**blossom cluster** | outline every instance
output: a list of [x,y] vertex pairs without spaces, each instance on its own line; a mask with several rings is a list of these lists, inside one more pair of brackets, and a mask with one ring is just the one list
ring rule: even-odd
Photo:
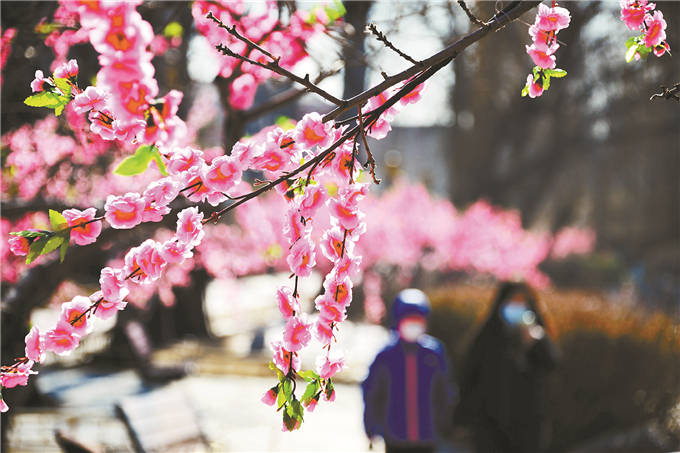
[[555,53],[560,46],[557,40],[557,35],[559,31],[569,26],[571,18],[568,9],[556,6],[558,2],[553,1],[552,8],[540,3],[534,24],[530,26],[529,33],[533,41],[531,46],[526,46],[526,51],[536,65],[533,70],[527,77],[526,84],[522,92],[522,96],[528,96],[534,98],[542,95],[543,91],[549,88],[551,77],[564,77],[567,73],[560,69],[556,69],[556,60]]
[[[25,356],[16,360],[14,365],[1,367],[0,383],[3,388],[10,388],[20,385],[26,385],[30,375],[38,373],[32,369],[35,363],[43,361],[47,350],[61,355],[70,353],[93,328],[93,318],[108,319],[127,305],[126,298],[135,286],[147,284],[158,279],[166,266],[172,263],[179,263],[192,256],[194,247],[200,243],[204,235],[203,226],[203,215],[195,206],[183,210],[178,214],[177,227],[174,237],[162,243],[149,238],[126,253],[123,266],[117,268],[107,267],[101,270],[99,281],[100,289],[88,297],[76,296],[71,300],[62,304],[59,318],[55,326],[42,333],[38,326],[33,326],[25,339]],[[94,241],[102,225],[95,223],[72,236],[75,240],[88,243]],[[69,221],[80,222],[89,218],[90,211],[69,215]],[[15,244],[10,243],[13,252],[17,253]],[[73,228],[73,233],[81,228]],[[64,216],[69,214],[66,210]]]
[[[232,51],[261,63],[267,63],[266,55],[257,49],[250,47],[230,34],[224,29],[217,26],[206,16],[210,13],[228,27],[234,26],[238,33],[280,58],[277,63],[283,68],[290,69],[307,56],[305,43],[316,35],[322,34],[328,25],[336,18],[332,11],[324,8],[316,8],[311,11],[297,9],[290,14],[288,24],[284,25],[280,19],[280,12],[273,8],[260,9],[256,8],[247,8],[245,1],[222,0],[214,1],[200,0],[193,2],[192,12],[197,30],[208,40],[212,47],[220,44],[228,46]],[[265,68],[225,56],[213,49],[214,59],[220,63],[219,76],[233,80],[230,85],[229,100],[231,107],[237,110],[247,109],[252,105],[258,85],[271,77],[272,73]]]
[[[184,136],[186,127],[184,123],[176,114],[183,95],[175,89],[158,99],[158,84],[154,77],[155,70],[152,64],[154,35],[151,25],[135,10],[141,1],[104,3],[94,2],[79,3],[62,0],[55,16],[67,24],[79,24],[77,31],[68,30],[61,34],[49,36],[62,41],[61,46],[67,48],[74,43],[88,40],[99,54],[100,69],[97,75],[97,86],[89,86],[82,91],[74,84],[72,108],[79,114],[87,113],[91,130],[106,140],[137,141],[145,143],[174,143]],[[42,91],[42,72],[38,71],[33,85],[33,92]],[[52,42],[59,56],[58,46]]]
[[626,45],[628,50],[626,54],[626,61],[638,60],[647,56],[650,52],[659,57],[666,53],[670,54],[670,47],[666,40],[666,31],[667,24],[660,10],[655,10],[657,4],[644,0],[620,0],[621,13],[620,18],[631,31],[640,31],[641,35],[628,39]]

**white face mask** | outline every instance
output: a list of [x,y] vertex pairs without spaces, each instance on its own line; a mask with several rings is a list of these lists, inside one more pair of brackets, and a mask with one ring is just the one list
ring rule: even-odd
[[407,342],[416,342],[419,337],[425,333],[426,329],[425,323],[421,321],[415,320],[405,320],[399,323],[398,330],[399,334],[402,339]]

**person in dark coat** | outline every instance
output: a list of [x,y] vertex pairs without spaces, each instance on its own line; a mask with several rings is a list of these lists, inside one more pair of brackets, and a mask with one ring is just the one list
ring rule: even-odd
[[539,310],[534,292],[525,284],[505,282],[500,286],[488,317],[470,348],[463,368],[460,389],[460,403],[456,411],[456,424],[471,424],[474,440],[475,450],[479,452],[539,452],[545,448],[549,439],[548,426],[544,418],[544,389],[547,375],[557,363],[559,353],[547,333],[545,321]]
[[425,333],[430,308],[428,299],[422,291],[415,289],[408,289],[399,293],[392,307],[394,334],[390,342],[376,357],[362,386],[365,407],[364,418],[365,431],[370,440],[379,435],[384,439],[387,452],[423,452],[434,451],[440,437],[446,433],[450,418],[450,406],[453,394],[449,381],[449,366],[445,349],[441,342]]

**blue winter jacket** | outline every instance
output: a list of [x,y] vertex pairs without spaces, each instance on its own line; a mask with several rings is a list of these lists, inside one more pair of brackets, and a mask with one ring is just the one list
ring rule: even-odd
[[[391,341],[376,357],[362,386],[365,407],[364,418],[365,430],[369,438],[378,435],[382,436],[388,445],[411,445],[424,444],[433,445],[440,436],[446,433],[451,417],[451,407],[453,392],[449,380],[449,372],[448,361],[444,346],[437,339],[423,334],[416,343],[409,343],[402,340],[395,334]],[[415,383],[415,387],[409,387]]]

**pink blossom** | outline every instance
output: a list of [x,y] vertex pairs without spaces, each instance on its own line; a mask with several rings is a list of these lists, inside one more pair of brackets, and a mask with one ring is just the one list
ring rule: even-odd
[[559,46],[556,41],[556,31],[552,30],[544,30],[536,25],[532,25],[529,29],[529,33],[533,40],[533,44],[535,48],[546,52],[553,53],[556,51]]
[[326,324],[343,322],[346,318],[346,310],[345,306],[336,302],[333,294],[327,292],[325,294],[318,296],[315,300],[315,308],[320,312],[320,320],[323,320]]
[[299,370],[300,364],[300,360],[297,355],[285,349],[283,345],[280,341],[275,341],[270,344],[273,353],[273,360],[278,369],[287,375],[291,366],[295,371]]
[[89,298],[82,296],[76,296],[69,302],[63,303],[61,312],[60,319],[69,325],[74,333],[82,337],[87,334],[89,325],[87,312],[92,304]]
[[183,209],[178,215],[177,228],[176,232],[178,240],[183,243],[193,246],[199,245],[202,239],[205,234],[202,223],[203,217],[203,213],[199,212],[197,206]]
[[278,388],[277,387],[273,387],[267,391],[263,396],[261,399],[262,402],[270,406],[272,406],[276,403],[277,397],[277,392]]
[[352,297],[352,281],[348,276],[342,277],[333,272],[332,273],[327,274],[323,286],[327,293],[341,306],[345,307],[350,304]]
[[331,137],[330,129],[332,125],[328,123],[323,123],[321,115],[315,111],[307,114],[297,123],[293,137],[294,137],[296,143],[309,148],[316,146],[325,147],[329,145]]
[[347,244],[353,244],[349,241],[346,241],[346,248],[344,256],[335,262],[333,270],[339,279],[355,277],[361,272],[361,256],[355,256],[348,252]]
[[113,126],[114,120],[112,115],[108,110],[104,111],[97,111],[91,110],[88,115],[88,119],[90,120],[90,130],[105,140],[112,140],[116,139],[116,131]]
[[44,344],[44,339],[40,335],[39,329],[35,324],[25,338],[25,353],[27,358],[33,361],[40,362],[44,360],[45,353]]
[[293,296],[293,292],[292,289],[286,286],[280,286],[277,291],[277,295],[278,307],[283,317],[287,319],[292,317],[301,310],[299,300]]
[[630,30],[637,30],[643,25],[647,11],[654,9],[655,5],[653,3],[647,4],[647,0],[620,0],[621,14],[620,18]]
[[292,246],[287,258],[287,262],[291,271],[300,277],[306,277],[310,275],[313,268],[316,264],[315,257],[315,247],[310,237],[307,235],[297,240]]
[[45,88],[45,82],[46,84],[47,82],[49,86],[49,81],[48,80],[44,78],[43,72],[40,70],[36,70],[35,75],[35,79],[31,82],[30,87],[31,85],[32,92],[42,92]]
[[138,274],[139,276],[138,280],[147,283],[159,279],[163,270],[167,264],[159,251],[160,244],[152,239],[147,239],[139,246],[131,249],[125,257],[126,266],[125,271],[132,273],[135,269],[139,268]]
[[311,322],[307,321],[303,314],[300,316],[294,316],[289,318],[286,324],[283,336],[284,345],[285,349],[293,352],[297,352],[306,346],[311,339],[311,331],[310,333]]
[[229,87],[230,91],[229,101],[232,107],[237,110],[244,110],[250,108],[253,103],[257,89],[257,82],[254,76],[247,73],[241,75],[234,80]]
[[330,344],[333,337],[333,330],[331,325],[326,319],[319,317],[315,324],[315,329],[314,333],[316,338],[323,344]]
[[78,334],[74,333],[71,325],[67,322],[63,320],[59,320],[55,328],[46,332],[45,337],[45,350],[52,351],[60,355],[68,354],[69,353],[78,346],[80,338]]
[[543,94],[543,85],[540,79],[534,83],[533,74],[529,74],[527,77],[527,81],[528,93],[531,98],[535,98]]
[[194,167],[180,174],[179,176],[186,188],[185,193],[186,198],[196,203],[206,201],[213,206],[217,206],[220,203],[226,200],[226,196],[220,191],[214,191],[207,187],[202,178],[205,171],[206,165],[202,163],[200,167]]
[[8,242],[10,250],[15,256],[24,256],[28,254],[29,250],[30,244],[27,238],[18,236],[11,236],[8,238]]
[[[422,97],[422,91],[424,87],[424,82],[415,87],[412,91],[400,99],[400,104],[405,105],[412,104],[418,102]],[[407,80],[404,85],[409,82]]]
[[101,270],[99,281],[104,298],[110,302],[121,302],[129,293],[125,279],[125,277],[120,270],[115,270],[110,267],[106,267]]
[[84,113],[93,110],[105,110],[106,102],[105,94],[99,89],[93,86],[88,86],[85,90],[75,96],[74,100],[71,104],[77,113]]
[[179,182],[169,177],[152,182],[143,193],[143,198],[153,201],[156,206],[166,206],[176,198],[181,188]]
[[170,174],[178,174],[195,167],[200,168],[204,164],[203,153],[202,151],[189,147],[183,148],[174,148],[170,154],[170,159],[167,165],[167,169]]
[[66,218],[69,227],[71,227],[70,237],[75,243],[82,246],[96,242],[97,238],[102,230],[102,226],[101,221],[93,221],[97,213],[95,208],[88,208],[83,211],[75,209],[69,209],[62,212],[62,215]]
[[191,250],[191,245],[187,243],[174,240],[169,240],[164,243],[160,249],[161,256],[169,263],[180,263],[187,259],[191,258],[194,254]]
[[97,292],[93,293],[89,298],[93,304],[98,303],[97,307],[93,311],[96,316],[101,319],[109,319],[116,313],[120,310],[123,310],[127,305],[127,301],[110,301],[104,298],[102,290]]
[[317,372],[322,379],[326,379],[330,378],[342,370],[344,366],[345,362],[344,357],[334,352],[333,356],[320,356],[317,358],[316,369]]
[[[329,261],[334,262],[343,254],[343,244],[344,232],[339,227],[335,227],[324,232],[320,242],[320,247],[323,254]],[[349,241],[345,241],[344,249],[345,249],[354,245]]]
[[302,217],[308,218],[312,217],[319,207],[321,207],[328,197],[325,190],[321,185],[311,185],[306,187],[305,186],[305,191],[299,202],[299,210]]
[[239,162],[237,158],[232,156],[222,156],[213,160],[210,166],[206,167],[203,174],[202,179],[209,190],[226,192],[241,182],[241,178],[242,170]]
[[670,55],[670,48],[669,44],[665,41],[653,47],[653,52],[657,57],[661,57],[664,53],[669,53]]
[[132,228],[141,223],[145,204],[143,200],[138,193],[128,193],[123,196],[108,195],[105,205],[105,218],[113,228],[122,229],[127,229]]
[[72,59],[67,62],[63,63],[56,68],[54,72],[54,77],[59,78],[73,79],[77,77],[79,70],[77,62],[75,59]]
[[567,9],[560,7],[549,7],[541,3],[539,6],[535,24],[544,30],[553,30],[558,31],[562,29],[567,28],[570,22],[570,14]]
[[19,364],[10,370],[0,373],[0,384],[5,388],[15,388],[17,385],[26,386],[29,376],[38,373],[31,369],[34,363],[31,359]]
[[158,222],[162,221],[164,216],[170,212],[170,208],[167,206],[158,206],[152,201],[145,199],[145,205],[144,209],[142,213],[142,222]]
[[554,69],[556,66],[556,60],[553,54],[554,50],[550,50],[541,49],[537,48],[536,44],[532,44],[532,46],[526,46],[526,51],[530,56],[536,65],[544,69]]
[[665,30],[667,26],[666,22],[663,17],[663,12],[656,10],[652,16],[647,16],[645,19],[645,24],[647,27],[645,34],[644,41],[646,46],[652,48],[662,43],[666,38],[666,34]]
[[9,406],[6,403],[1,397],[0,399],[0,413],[3,413],[8,411],[9,410]]
[[383,114],[371,125],[367,133],[367,135],[377,140],[384,139],[391,130],[392,130],[390,122],[384,118],[384,114]]
[[364,216],[364,213],[360,212],[356,204],[350,203],[344,200],[330,199],[328,204],[330,213],[332,217],[332,222],[339,224],[343,229],[351,230],[357,227]]
[[311,226],[302,223],[302,217],[297,209],[287,211],[286,216],[286,222],[283,227],[283,234],[288,239],[291,244],[297,241],[301,237],[310,233],[311,229]]
[[324,400],[331,402],[335,401],[336,393],[334,388],[330,388],[332,389],[326,389],[323,393]]
[[304,403],[306,408],[308,412],[312,413],[316,407],[318,403],[319,399],[315,396],[309,400]]

